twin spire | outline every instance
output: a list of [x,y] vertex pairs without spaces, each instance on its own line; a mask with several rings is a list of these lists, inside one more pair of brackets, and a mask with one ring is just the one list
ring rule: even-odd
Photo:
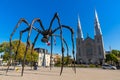
[[82,32],[80,20],[79,15],[78,16],[78,21],[77,34],[78,39],[79,38],[83,38],[83,33]]
[[95,35],[102,35],[102,34],[99,21],[98,18],[97,11],[95,9],[95,24],[94,22],[95,30]]
[[[94,25],[95,29],[95,35],[102,35],[102,34],[99,22],[97,12],[95,9],[95,21]],[[81,25],[79,15],[78,17],[78,21],[77,34],[77,38],[83,38],[83,35]]]

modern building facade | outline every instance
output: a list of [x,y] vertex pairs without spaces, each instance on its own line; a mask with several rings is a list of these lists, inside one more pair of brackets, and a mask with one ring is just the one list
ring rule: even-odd
[[100,25],[98,18],[98,16],[96,10],[95,11],[95,15],[94,28],[95,32],[94,39],[92,39],[88,34],[87,36],[84,40],[82,31],[79,16],[78,19],[77,33],[76,44],[76,61],[79,65],[80,63],[87,64],[103,64],[105,57],[105,53],[104,49],[103,38],[101,30]]

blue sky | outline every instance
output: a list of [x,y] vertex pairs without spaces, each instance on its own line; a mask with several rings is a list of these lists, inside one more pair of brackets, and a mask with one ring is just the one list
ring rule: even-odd
[[[77,22],[77,19],[79,13],[82,29],[84,36],[85,39],[88,33],[90,37],[94,38],[94,11],[96,8],[98,15],[99,21],[100,23],[103,36],[104,46],[105,50],[109,50],[109,46],[111,46],[112,49],[116,49],[120,50],[120,8],[120,0],[1,0],[0,3],[0,43],[4,42],[5,41],[9,41],[10,34],[20,18],[24,18],[30,23],[35,18],[39,18],[41,19],[44,26],[47,29],[50,23],[50,21],[54,15],[55,12],[58,12],[60,19],[62,24],[70,26],[74,29],[75,34],[74,41],[76,41]],[[65,29],[63,32],[64,32],[64,37],[68,43],[68,44],[71,50],[71,47],[70,36],[68,33],[70,32]],[[40,47],[48,49],[51,49],[45,44],[41,43],[41,37],[40,37],[37,42],[37,43],[36,47]],[[57,45],[54,48],[54,53],[60,52],[60,42],[59,38],[56,38],[57,42],[56,40]],[[25,25],[23,24],[22,23],[20,27],[13,38],[13,40],[18,39],[19,30],[21,30],[25,29]],[[58,26],[57,21],[55,21],[53,25],[53,29]],[[25,37],[22,39],[24,43],[26,38],[26,36],[25,38],[26,33],[23,37]],[[34,32],[32,33],[33,37],[30,38],[33,39],[33,38],[36,33]]]

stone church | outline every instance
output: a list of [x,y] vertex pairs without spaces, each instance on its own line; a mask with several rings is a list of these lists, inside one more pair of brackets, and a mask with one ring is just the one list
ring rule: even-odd
[[105,55],[103,40],[102,34],[99,21],[98,18],[98,16],[96,11],[95,9],[95,14],[94,29],[95,30],[94,39],[92,39],[88,34],[87,36],[84,40],[82,31],[79,16],[78,19],[77,34],[76,43],[76,62],[79,64],[102,64],[104,63]]

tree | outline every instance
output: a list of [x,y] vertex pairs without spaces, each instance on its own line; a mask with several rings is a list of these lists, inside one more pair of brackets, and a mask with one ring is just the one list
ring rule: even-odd
[[117,63],[118,61],[117,57],[112,53],[108,54],[106,54],[106,62],[110,63],[111,64]]
[[2,42],[4,43],[0,44],[0,53],[5,51],[8,50],[9,45],[8,44],[7,42]]
[[72,61],[71,56],[65,56],[64,59],[64,64],[66,65],[71,64],[73,60]]
[[[72,64],[73,58],[72,60],[71,56],[65,56],[64,59],[64,65],[67,66],[69,65],[67,64]],[[59,57],[55,63],[55,66],[60,66],[61,64],[61,58]]]
[[[4,52],[5,54],[3,56],[4,61],[5,60],[9,60],[9,58],[11,54],[9,53],[10,47],[8,42],[3,42],[5,43],[0,44],[0,52]],[[18,51],[17,55],[18,54],[16,58],[17,61],[22,61],[23,59],[26,47],[26,45],[22,42],[19,43],[21,43],[19,47]],[[37,52],[33,50],[33,51],[32,55],[31,54],[31,45],[30,48],[28,50],[26,57],[26,61],[28,62],[33,61],[37,61],[38,57],[38,53]],[[13,41],[12,42],[12,59],[14,59],[14,57],[16,53],[16,52],[19,42],[19,40],[15,40]],[[31,57],[29,56],[32,56],[32,58],[31,60]]]
[[10,54],[7,52],[5,52],[3,56],[3,58],[5,61],[9,60]]
[[112,50],[112,54],[113,54],[118,57],[120,57],[120,51],[118,50]]

